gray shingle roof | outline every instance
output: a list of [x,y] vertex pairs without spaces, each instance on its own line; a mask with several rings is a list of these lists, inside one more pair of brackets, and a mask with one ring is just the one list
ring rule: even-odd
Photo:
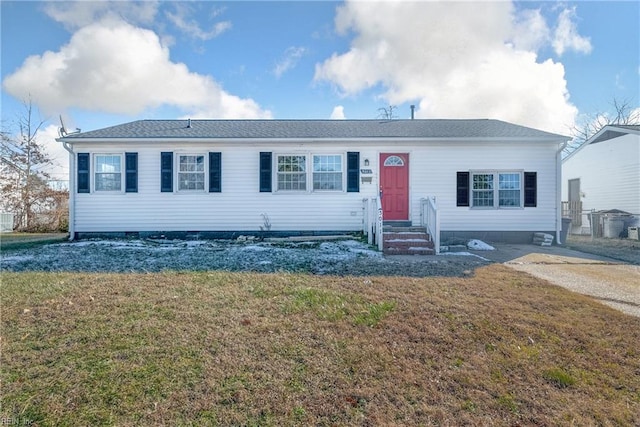
[[366,138],[516,138],[567,139],[563,136],[497,120],[484,119],[388,120],[205,120],[193,119],[189,128],[187,120],[141,120],[96,130],[67,135],[61,139],[68,141],[83,139],[128,139],[132,138],[151,139],[191,138],[214,139],[259,139],[263,138],[278,139],[300,138],[325,139]]
[[640,125],[613,125],[613,126],[629,130],[640,131]]
[[640,125],[617,125],[613,124],[611,125],[606,125],[595,134],[588,140],[586,141],[585,145],[592,144],[604,141],[618,137],[624,135],[630,131],[635,132],[640,131]]

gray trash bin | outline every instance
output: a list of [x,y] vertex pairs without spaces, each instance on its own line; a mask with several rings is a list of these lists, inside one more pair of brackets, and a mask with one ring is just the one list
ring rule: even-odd
[[612,216],[605,218],[604,224],[604,228],[603,233],[605,238],[619,238],[624,228],[624,218]]
[[560,236],[560,240],[559,244],[566,244],[566,241],[569,230],[571,226],[571,222],[572,222],[571,218],[567,218],[563,217],[562,220],[562,226]]

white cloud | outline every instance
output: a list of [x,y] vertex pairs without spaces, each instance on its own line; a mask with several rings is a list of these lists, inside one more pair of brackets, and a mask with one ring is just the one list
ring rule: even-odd
[[153,23],[155,17],[159,6],[159,1],[148,1],[135,2],[123,1],[53,1],[44,3],[44,9],[45,13],[58,22],[62,23],[69,31],[73,31],[108,17],[112,19],[115,18],[124,19],[128,22],[134,24],[149,24]]
[[298,62],[307,51],[307,49],[303,47],[292,47],[287,48],[282,59],[278,62],[274,68],[273,72],[276,77],[279,78],[287,71],[295,67]]
[[[189,7],[188,3],[174,3],[175,13],[167,12],[165,13],[168,19],[179,29],[191,37],[204,41],[212,39],[218,36],[232,27],[231,21],[221,21],[212,25],[210,30],[204,31],[195,19],[189,19],[189,16],[193,14],[193,10]],[[215,9],[211,14],[214,19],[216,17],[221,13],[219,9]]]
[[57,114],[71,107],[117,114],[140,114],[146,110],[164,106],[174,106],[190,115],[224,118],[242,118],[271,117],[270,112],[262,109],[252,99],[243,99],[228,93],[210,76],[190,72],[185,64],[171,62],[168,48],[161,44],[159,37],[152,31],[136,27],[117,19],[107,19],[84,27],[74,34],[69,43],[56,52],[48,51],[43,54],[28,57],[19,69],[3,80],[3,88],[14,97],[25,100],[29,93],[42,111],[47,114]]
[[554,50],[558,56],[562,56],[566,51],[571,50],[581,53],[587,54],[591,52],[592,46],[589,38],[578,35],[577,25],[573,21],[576,17],[576,8],[574,7],[570,9],[565,9],[561,11],[558,20],[557,26],[554,32],[554,38],[552,44]]
[[364,90],[381,88],[383,97],[387,103],[420,102],[416,117],[495,118],[552,131],[563,133],[574,123],[577,109],[570,103],[562,64],[549,60],[538,62],[536,51],[548,39],[549,29],[538,11],[529,11],[519,16],[510,2],[483,2],[479,3],[457,2],[368,2],[350,1],[338,8],[335,23],[337,32],[344,35],[354,34],[349,51],[340,54],[336,53],[322,63],[316,65],[315,81],[329,81],[344,95],[354,95]]
[[64,149],[63,145],[54,140],[59,137],[58,132],[59,126],[54,124],[50,124],[36,134],[36,139],[45,150],[53,164],[43,168],[50,176],[52,180],[68,181],[69,165],[69,153]]
[[551,31],[548,26],[546,20],[539,9],[534,10],[524,10],[515,16],[512,39],[516,50],[537,51],[544,45],[550,41]]
[[344,107],[340,105],[336,106],[335,106],[331,114],[330,118],[333,119],[345,119],[344,111]]

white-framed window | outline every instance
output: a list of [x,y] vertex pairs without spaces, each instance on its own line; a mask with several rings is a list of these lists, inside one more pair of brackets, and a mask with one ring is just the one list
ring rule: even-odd
[[494,207],[494,173],[474,173],[472,176],[472,207]]
[[404,166],[404,162],[402,158],[398,156],[394,155],[387,157],[384,162],[384,166],[391,166],[400,167]]
[[471,185],[472,198],[471,196],[472,207],[479,208],[519,208],[523,206],[522,176],[522,172],[514,171],[481,171],[477,172],[472,172]]
[[499,173],[498,194],[498,202],[499,207],[522,207],[522,174],[517,172],[512,172],[508,173]]
[[275,156],[277,191],[344,191],[345,162],[343,154],[325,154],[305,153],[303,154],[279,154]]
[[177,154],[177,171],[178,191],[205,191],[205,156],[202,154]]
[[277,155],[276,157],[277,191],[307,191],[307,176],[306,155]]
[[343,187],[343,155],[313,155],[313,190],[342,191]]
[[122,191],[122,154],[94,154],[94,170],[95,182],[94,187],[95,191]]

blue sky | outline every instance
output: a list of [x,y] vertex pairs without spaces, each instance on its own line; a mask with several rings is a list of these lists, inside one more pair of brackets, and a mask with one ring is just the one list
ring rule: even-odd
[[638,106],[640,95],[640,1],[522,2],[404,2],[398,1],[196,2],[25,2],[1,1],[1,67],[3,127],[21,113],[21,101],[30,97],[48,123],[41,137],[56,159],[56,174],[64,175],[66,155],[54,141],[60,114],[68,126],[89,130],[143,118],[332,118],[375,119],[381,107],[394,105],[397,118],[409,118],[411,104],[416,105],[416,118],[494,118],[564,134],[575,124],[610,109],[614,98]]

